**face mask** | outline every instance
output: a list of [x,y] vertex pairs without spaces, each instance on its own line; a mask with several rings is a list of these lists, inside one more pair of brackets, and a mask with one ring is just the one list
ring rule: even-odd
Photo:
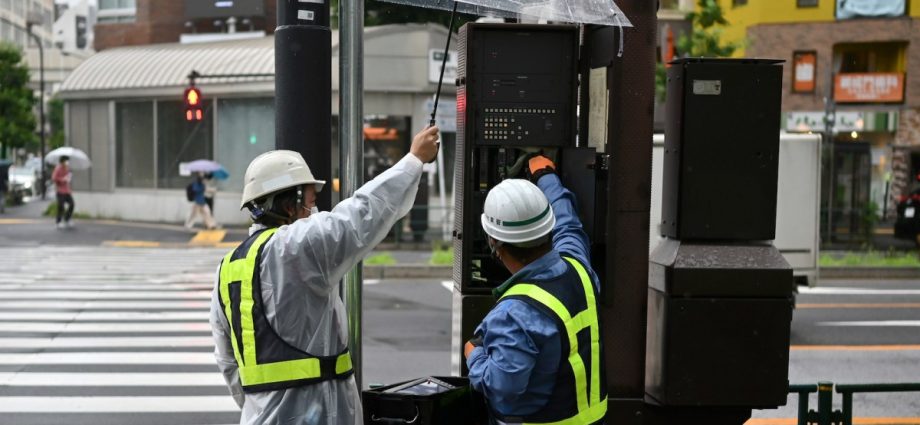
[[318,208],[315,206],[310,209],[310,215],[318,214],[320,212]]

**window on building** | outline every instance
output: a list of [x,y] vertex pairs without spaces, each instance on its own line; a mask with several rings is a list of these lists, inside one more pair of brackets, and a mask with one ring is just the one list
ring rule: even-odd
[[734,6],[734,7],[746,5],[749,2],[746,0],[732,0],[732,6]]
[[906,50],[907,44],[902,42],[887,43],[855,43],[839,44],[834,47],[834,59],[836,72],[841,73],[906,72]]
[[797,7],[801,8],[812,7],[818,7],[818,0],[797,0]]
[[216,160],[229,170],[239,170],[232,172],[228,180],[221,182],[221,187],[237,192],[243,188],[243,172],[254,158],[260,154],[274,149],[275,143],[274,114],[274,100],[270,98],[252,98],[248,99],[219,99],[218,104],[219,115],[216,147]]
[[204,120],[195,122],[186,121],[182,101],[157,101],[157,188],[183,189],[190,181],[190,177],[180,175],[179,170],[180,163],[201,159],[213,159],[213,101],[205,99],[202,103],[204,107]]
[[153,102],[129,102],[116,104],[116,186],[120,187],[143,188],[155,188],[154,161],[154,123]]
[[114,9],[132,9],[136,8],[136,4],[135,0],[99,0],[99,10]]

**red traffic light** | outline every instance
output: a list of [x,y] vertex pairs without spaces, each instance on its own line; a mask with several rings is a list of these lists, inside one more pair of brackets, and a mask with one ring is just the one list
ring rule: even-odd
[[189,87],[184,91],[185,115],[186,120],[190,122],[195,121],[203,121],[202,98],[201,91],[195,87]]
[[201,94],[200,90],[194,87],[189,87],[191,88],[186,89],[184,97],[186,105],[191,107],[194,106],[196,107],[201,105]]

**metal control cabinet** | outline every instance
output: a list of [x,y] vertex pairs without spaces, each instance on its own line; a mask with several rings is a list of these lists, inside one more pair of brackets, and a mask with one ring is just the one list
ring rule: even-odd
[[453,370],[465,374],[461,343],[467,340],[494,304],[492,291],[511,276],[503,265],[492,258],[480,221],[483,205],[490,189],[505,179],[522,177],[522,158],[531,153],[542,153],[554,160],[564,185],[576,195],[580,217],[591,240],[604,242],[594,234],[602,226],[595,217],[595,201],[598,187],[597,156],[594,149],[575,146],[578,124],[576,119],[578,82],[579,28],[571,25],[470,24],[460,28],[458,44],[457,118],[458,123],[455,188],[454,269]]

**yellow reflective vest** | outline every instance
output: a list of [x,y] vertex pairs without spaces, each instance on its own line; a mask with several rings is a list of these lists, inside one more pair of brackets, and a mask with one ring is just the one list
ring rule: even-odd
[[607,397],[599,326],[598,305],[593,284],[585,267],[573,258],[564,257],[570,266],[569,271],[556,279],[532,283],[516,283],[500,296],[499,302],[509,299],[517,299],[545,312],[555,319],[560,326],[560,335],[564,350],[558,374],[556,386],[547,405],[540,411],[522,418],[501,417],[493,411],[493,416],[501,423],[576,425],[600,423],[604,420],[607,409]]
[[273,228],[256,232],[233,251],[226,255],[221,264],[219,276],[220,305],[224,317],[229,323],[231,342],[238,367],[241,386],[244,392],[272,391],[302,386],[333,379],[343,379],[349,377],[353,372],[351,359],[347,349],[338,355],[325,357],[312,355],[289,344],[276,334],[265,315],[265,311],[261,294],[260,273],[261,254],[266,243],[275,233],[277,229]]

